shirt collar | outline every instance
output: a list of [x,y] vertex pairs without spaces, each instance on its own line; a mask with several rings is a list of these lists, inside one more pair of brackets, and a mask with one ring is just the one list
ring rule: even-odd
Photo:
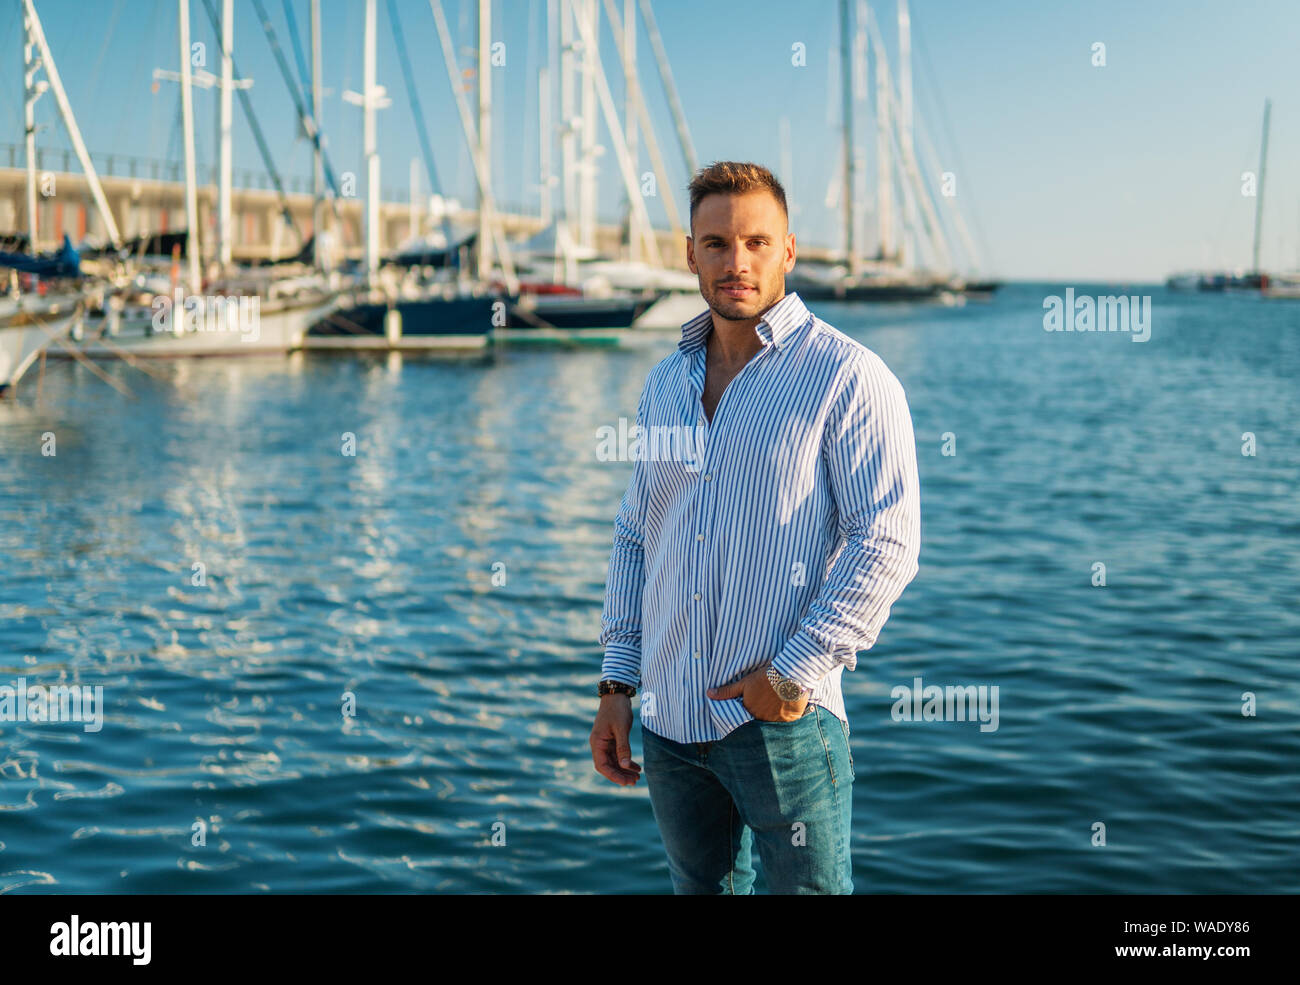
[[[796,292],[789,292],[766,312],[755,328],[756,333],[764,345],[771,343],[779,350],[789,339],[794,332],[806,323],[811,313]],[[713,327],[711,308],[682,325],[682,336],[678,347],[684,353],[688,353],[704,344]]]

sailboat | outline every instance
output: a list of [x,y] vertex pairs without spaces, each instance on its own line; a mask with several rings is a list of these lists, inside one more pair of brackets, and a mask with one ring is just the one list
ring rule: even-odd
[[[46,40],[33,0],[22,0],[27,176],[26,198],[28,231],[19,243],[24,249],[0,251],[0,267],[9,268],[9,291],[0,301],[0,395],[9,390],[52,344],[61,345],[81,314],[84,291],[80,257],[65,233],[60,249],[44,255],[31,252],[37,244],[35,112],[36,100],[47,91],[53,91],[61,115],[98,206],[106,208],[103,193],[83,143]],[[37,83],[38,72],[45,72],[45,81]],[[117,235],[110,218],[108,225],[111,235]],[[27,281],[27,290],[22,289],[22,279]]]
[[1266,298],[1275,299],[1300,299],[1300,272],[1270,275],[1263,279],[1261,290],[1261,295]]
[[1230,270],[1184,271],[1170,275],[1166,280],[1166,286],[1171,290],[1194,290],[1213,293],[1228,292],[1240,292],[1259,293],[1268,297],[1287,297],[1292,295],[1287,278],[1270,278],[1260,267],[1261,232],[1264,213],[1264,192],[1270,128],[1271,100],[1266,98],[1263,113],[1259,164],[1257,181],[1251,266],[1249,270],[1237,269]]
[[42,295],[38,293],[12,293],[0,297],[0,396],[4,395],[51,345],[66,337],[74,321],[80,316],[81,298],[73,294]]
[[[615,157],[619,160],[626,198],[625,259],[601,255],[592,244],[594,237],[596,92],[607,87],[594,34],[600,10],[571,0],[563,0],[552,8],[559,18],[547,31],[560,58],[560,143],[563,162],[563,212],[552,216],[550,190],[557,182],[551,168],[551,65],[538,71],[539,151],[541,200],[540,231],[515,248],[523,293],[534,295],[534,313],[559,326],[578,327],[602,324],[607,338],[628,338],[645,329],[676,329],[706,308],[694,274],[663,266],[644,206],[644,195],[629,177],[639,173],[638,141],[643,140],[659,181],[665,181],[664,166],[636,73],[636,11],[623,23],[614,5],[605,6],[615,47],[624,74],[626,106],[621,127],[606,103],[602,103]],[[689,174],[696,170],[694,152],[650,5],[640,4]],[[497,335],[523,342],[547,333],[512,323]],[[671,195],[663,201],[676,236],[685,237]]]
[[[205,282],[200,270],[190,51],[189,0],[178,0],[178,34],[181,72],[174,73],[180,83],[185,152],[187,229],[182,233],[146,236],[120,248],[116,256],[126,263],[138,258],[141,251],[171,251],[171,277],[151,276],[145,269],[123,279],[97,304],[91,306],[73,332],[78,354],[94,358],[136,357],[153,358],[286,353],[301,347],[309,327],[338,305],[338,294],[321,275],[288,277],[279,265],[240,267],[231,261],[231,94],[243,82],[233,79],[233,0],[223,0],[220,26],[222,66],[220,120],[219,238],[216,261],[221,273]],[[248,103],[244,103],[252,125],[257,127]]]
[[[377,0],[366,0],[363,42],[363,91],[345,94],[345,98],[362,108],[366,177],[364,265],[353,288],[342,295],[338,307],[313,323],[301,342],[306,350],[481,350],[487,346],[494,316],[500,319],[499,296],[484,283],[465,280],[458,259],[464,246],[480,252],[482,239],[488,231],[483,221],[477,235],[456,243],[445,220],[441,250],[415,242],[400,250],[385,264],[379,249],[380,200],[379,195],[380,157],[378,153],[376,111],[389,105],[385,87],[376,82]],[[389,6],[390,24],[408,86],[408,94],[432,187],[439,187],[431,151],[395,7]],[[445,26],[439,4],[433,5],[441,31]]]
[[[906,0],[898,0],[899,54],[899,92],[895,92],[879,26],[864,0],[858,1],[857,36],[851,40],[849,0],[839,0],[839,22],[842,114],[841,170],[844,223],[845,255],[841,263],[817,264],[801,261],[786,279],[786,287],[808,300],[857,301],[960,301],[965,295],[988,296],[1000,286],[998,281],[982,277],[961,277],[951,271],[954,256],[938,214],[920,175],[912,110],[910,18]],[[854,114],[854,74],[861,67],[863,80],[868,37],[876,61],[875,86],[877,252],[873,258],[860,257],[856,246]],[[939,269],[924,270],[906,262],[908,234],[923,232]],[[959,211],[954,210],[952,219],[967,254],[973,263],[975,250]],[[901,237],[895,228],[895,169],[906,223]]]
[[[11,291],[0,300],[0,394],[4,394],[51,344],[61,344],[81,312],[82,296],[79,290],[59,287],[62,283],[81,279],[80,257],[65,233],[60,250],[43,256],[24,252],[0,251],[0,268],[10,269]],[[24,292],[19,290],[19,274],[26,276],[37,288]]]

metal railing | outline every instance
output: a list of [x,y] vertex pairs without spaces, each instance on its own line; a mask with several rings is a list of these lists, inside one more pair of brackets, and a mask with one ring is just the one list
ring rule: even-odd
[[[90,156],[100,177],[139,179],[180,183],[184,181],[184,162],[117,153],[91,152]],[[80,173],[80,165],[73,150],[37,147],[37,171],[51,170],[65,173]],[[267,172],[254,169],[236,168],[232,171],[234,185],[237,189],[254,190],[273,190],[274,186]],[[0,143],[0,161],[10,168],[26,168],[25,144]],[[281,175],[287,193],[309,195],[313,192],[311,176]],[[497,202],[498,211],[513,216],[524,217],[536,214],[536,204],[512,202],[502,199]],[[410,187],[381,187],[381,200],[389,204],[409,202]],[[199,164],[196,168],[197,180],[200,186],[213,185],[217,181],[216,166]],[[364,201],[364,179],[357,175],[357,195],[350,197],[356,201]],[[466,203],[465,207],[472,212],[474,204]]]

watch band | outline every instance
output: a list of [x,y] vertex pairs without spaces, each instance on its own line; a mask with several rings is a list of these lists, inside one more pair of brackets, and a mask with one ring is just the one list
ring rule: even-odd
[[812,690],[798,682],[779,673],[773,665],[769,664],[766,671],[767,680],[781,700],[789,702],[798,700],[806,694],[811,694]]

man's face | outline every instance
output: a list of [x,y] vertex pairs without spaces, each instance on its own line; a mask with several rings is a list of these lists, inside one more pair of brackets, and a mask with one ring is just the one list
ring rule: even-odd
[[756,319],[784,295],[784,275],[793,269],[795,261],[795,238],[787,230],[786,218],[774,196],[765,189],[741,194],[711,194],[699,201],[692,227],[693,235],[687,238],[687,257],[690,270],[698,275],[701,294],[713,312],[725,319],[739,321]]

